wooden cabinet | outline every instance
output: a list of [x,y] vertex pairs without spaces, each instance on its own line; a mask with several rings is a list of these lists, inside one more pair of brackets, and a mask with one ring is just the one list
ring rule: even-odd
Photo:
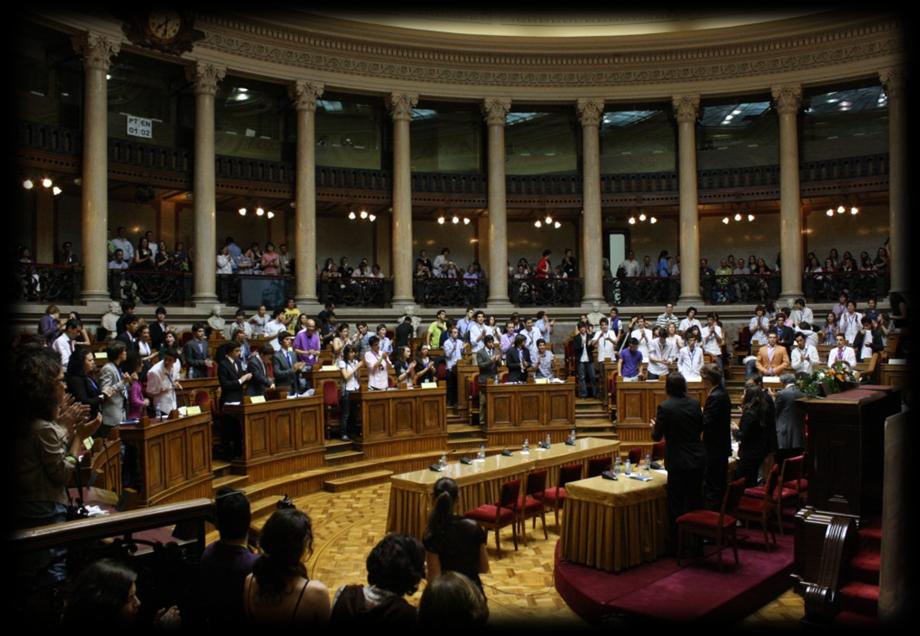
[[395,389],[384,391],[374,391],[362,390],[360,399],[363,437],[358,445],[368,459],[421,452],[443,450],[447,445],[446,410],[446,383],[440,382],[437,388],[425,389],[418,387],[410,389]]

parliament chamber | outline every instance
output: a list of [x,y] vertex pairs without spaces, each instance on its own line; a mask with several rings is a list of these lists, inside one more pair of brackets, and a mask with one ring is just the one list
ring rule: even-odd
[[[912,616],[912,574],[899,555],[911,553],[906,453],[911,437],[909,116],[910,17],[898,11],[781,7],[770,12],[672,11],[540,13],[511,9],[372,12],[279,6],[235,11],[171,8],[98,11],[34,8],[18,16],[14,214],[10,360],[21,401],[9,468],[16,500],[9,541],[17,556],[15,614],[39,627],[72,622],[94,569],[112,561],[131,575],[112,622],[203,631],[241,621],[261,625],[281,606],[299,622],[395,621],[397,606],[406,625],[458,627],[436,603],[444,585],[468,585],[481,606],[468,626],[583,628],[700,622],[742,628],[891,627]],[[309,535],[293,549],[287,582],[306,600],[261,607],[269,563],[284,519]],[[375,585],[371,569],[396,558],[412,580],[397,591]],[[238,571],[203,581],[234,549]],[[235,504],[244,528],[231,538],[225,511]]]

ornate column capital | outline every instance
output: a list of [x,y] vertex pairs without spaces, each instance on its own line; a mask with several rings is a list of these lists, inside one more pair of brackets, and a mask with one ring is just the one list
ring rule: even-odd
[[604,100],[600,98],[579,98],[576,103],[576,110],[582,126],[585,127],[591,126],[598,127],[603,114],[604,106]]
[[672,101],[673,111],[679,123],[693,123],[697,120],[699,113],[700,95],[683,95],[681,96],[673,96]]
[[905,81],[903,69],[896,67],[890,67],[879,71],[880,80],[886,94],[889,99],[902,97],[904,95]]
[[306,80],[297,80],[289,86],[289,94],[297,110],[307,110],[315,113],[317,98],[323,94],[324,90],[324,84],[320,82],[313,82]]
[[504,126],[506,121],[506,117],[511,107],[511,99],[504,97],[487,97],[483,100],[482,111],[488,126]]
[[801,85],[785,85],[772,87],[772,95],[775,107],[778,113],[782,115],[791,114],[793,115],[797,113],[801,105],[802,97],[802,89]]
[[121,43],[105,36],[94,32],[85,32],[72,37],[72,43],[76,52],[83,57],[85,68],[109,71],[111,58],[119,53]]
[[402,120],[411,121],[411,112],[413,107],[417,105],[418,101],[418,95],[410,93],[393,93],[386,97],[386,106],[394,121]]
[[198,62],[193,65],[186,67],[186,76],[188,80],[195,83],[195,87],[194,91],[196,95],[215,95],[217,90],[217,84],[226,76],[226,67],[221,66],[205,62]]

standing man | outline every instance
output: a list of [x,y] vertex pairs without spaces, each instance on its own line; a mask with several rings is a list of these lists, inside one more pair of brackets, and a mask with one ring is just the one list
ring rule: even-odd
[[657,318],[655,325],[657,327],[663,327],[667,328],[669,323],[673,322],[679,329],[680,320],[673,311],[674,308],[672,303],[667,303],[664,313],[660,314]]
[[784,374],[781,378],[781,382],[785,385],[783,389],[775,393],[776,423],[777,446],[776,461],[781,462],[786,459],[801,454],[804,447],[804,431],[805,411],[803,405],[796,400],[806,396],[795,384],[795,376],[791,374]]
[[544,340],[547,345],[551,343],[551,337],[554,325],[555,325],[555,319],[550,319],[546,312],[541,310],[537,314],[537,319],[534,326],[540,331],[542,339]]
[[298,355],[299,360],[304,362],[304,372],[312,371],[313,367],[317,364],[318,356],[321,352],[320,337],[316,330],[316,322],[312,319],[308,319],[306,325],[305,329],[301,330],[295,337],[293,345],[295,351]]
[[399,326],[396,327],[395,334],[395,345],[396,349],[408,346],[411,338],[414,332],[411,316],[407,315]]
[[709,313],[707,316],[707,325],[703,327],[700,332],[702,341],[702,345],[704,353],[710,354],[715,362],[722,369],[724,364],[722,356],[723,336],[722,328],[717,323],[715,313]]
[[678,358],[678,372],[688,381],[699,381],[701,371],[703,364],[703,352],[701,348],[696,345],[696,337],[695,332],[691,331],[687,338],[687,344],[680,350]]
[[442,309],[437,312],[435,320],[429,325],[425,335],[425,344],[429,345],[430,348],[436,348],[439,346],[441,333],[446,329],[446,311]]
[[369,346],[369,350],[364,354],[364,359],[368,372],[368,390],[387,390],[389,383],[387,372],[387,367],[392,366],[392,362],[388,359],[388,354],[380,351],[380,342],[378,336],[371,336],[368,342]]
[[474,322],[474,308],[470,306],[466,310],[465,316],[459,320],[457,324],[460,336],[460,338],[468,342],[469,342],[468,333],[471,326]]
[[485,393],[488,380],[497,381],[497,371],[501,358],[501,350],[495,343],[494,337],[489,334],[484,336],[482,343],[484,345],[476,352],[475,357],[477,365],[480,371],[478,378],[479,390],[479,425],[485,424],[487,420],[486,413],[486,397]]
[[603,401],[607,402],[607,371],[613,368],[616,363],[616,357],[617,335],[615,331],[610,329],[608,317],[601,317],[599,329],[594,335],[592,339],[596,348],[600,379],[600,396]]
[[768,335],[767,347],[761,346],[758,352],[755,364],[757,370],[760,374],[770,376],[780,376],[789,366],[789,358],[785,348],[777,343],[778,338],[776,331],[771,331]]
[[653,380],[665,376],[669,373],[669,365],[677,359],[678,353],[674,344],[667,339],[667,330],[663,328],[658,328],[657,335],[658,337],[649,344],[649,356],[647,370],[649,380]]
[[275,352],[269,343],[264,343],[259,351],[255,352],[250,356],[248,370],[252,373],[252,377],[246,388],[246,394],[250,396],[261,396],[265,394],[266,390],[275,388],[272,361]]
[[[244,393],[244,386],[252,377],[252,373],[244,373],[240,360],[241,354],[241,348],[239,343],[234,341],[227,345],[227,354],[219,363],[217,372],[221,390],[220,406],[229,402],[241,403]],[[227,457],[238,457],[242,450],[242,432],[240,422],[234,417],[223,415],[223,441]]]
[[305,363],[297,359],[292,347],[293,337],[288,331],[282,331],[276,336],[281,348],[273,355],[273,369],[276,382],[279,387],[287,388],[291,394],[303,393],[307,390],[306,380],[299,375]]
[[82,325],[80,321],[73,318],[67,320],[63,333],[54,340],[52,347],[60,356],[63,368],[66,369],[70,358],[75,349],[76,343],[76,339],[82,331]]
[[524,347],[525,343],[525,337],[520,334],[515,338],[514,345],[506,352],[506,364],[508,368],[508,382],[513,383],[526,381],[528,364],[527,360],[529,356]]
[[537,358],[538,352],[537,341],[541,339],[542,335],[540,330],[535,325],[533,317],[528,317],[525,322],[525,328],[521,333],[525,338],[525,348],[527,349],[529,356],[528,358],[531,362]]
[[480,310],[475,312],[474,316],[475,320],[468,328],[468,335],[472,353],[475,354],[485,346],[485,337],[489,334],[484,325],[484,312]]
[[177,408],[176,391],[182,389],[179,379],[180,367],[178,360],[179,355],[177,349],[171,348],[164,352],[163,360],[152,366],[147,375],[146,393],[151,399],[155,414],[169,414]]
[[798,332],[795,337],[795,345],[792,349],[791,358],[791,368],[794,373],[805,373],[810,375],[813,371],[813,366],[820,363],[818,354],[815,346],[806,343],[806,337],[804,333]]
[[726,486],[728,460],[732,453],[731,442],[731,402],[723,382],[723,374],[720,366],[713,364],[705,364],[702,369],[702,379],[709,391],[703,411],[703,441],[706,457],[703,491],[704,507],[710,510],[719,511]]
[[651,420],[652,437],[655,442],[665,439],[666,443],[665,458],[668,474],[667,488],[671,542],[671,546],[677,546],[676,519],[687,512],[700,508],[701,491],[706,459],[705,449],[700,439],[703,429],[703,415],[700,404],[697,400],[687,396],[686,381],[681,374],[672,372],[667,375],[665,390],[668,397],[657,409],[657,417]]
[[544,341],[541,339],[537,341],[538,349],[538,354],[537,359],[532,362],[535,370],[535,378],[552,379],[556,377],[555,372],[555,357],[552,352],[548,350]]
[[165,335],[168,330],[166,320],[167,310],[162,306],[158,306],[155,311],[156,321],[150,325],[150,329],[151,345],[153,349],[158,350],[162,345],[165,339]]
[[205,335],[205,328],[203,324],[199,323],[195,323],[192,328],[193,338],[184,346],[184,356],[185,362],[188,367],[188,377],[192,379],[207,377],[209,369],[215,364],[209,355],[208,345]]
[[452,407],[457,405],[458,397],[457,374],[456,364],[462,357],[464,343],[459,338],[459,332],[456,326],[452,326],[449,332],[449,336],[443,346],[447,369],[447,406]]
[[[576,361],[579,386],[579,397],[584,398],[589,397],[589,393],[588,386],[590,386],[590,397],[594,396],[593,392],[595,383],[594,364],[594,345],[591,341],[587,333],[587,324],[583,321],[578,323],[578,332],[573,339],[572,344],[572,350]],[[586,375],[589,385],[586,387]]]

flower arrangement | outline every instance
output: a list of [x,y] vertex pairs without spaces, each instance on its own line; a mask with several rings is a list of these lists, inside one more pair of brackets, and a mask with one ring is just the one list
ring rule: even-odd
[[837,393],[846,389],[849,385],[858,384],[860,380],[860,372],[844,362],[835,362],[831,367],[827,367],[816,370],[809,376],[804,376],[796,382],[800,390],[807,395],[816,395]]

